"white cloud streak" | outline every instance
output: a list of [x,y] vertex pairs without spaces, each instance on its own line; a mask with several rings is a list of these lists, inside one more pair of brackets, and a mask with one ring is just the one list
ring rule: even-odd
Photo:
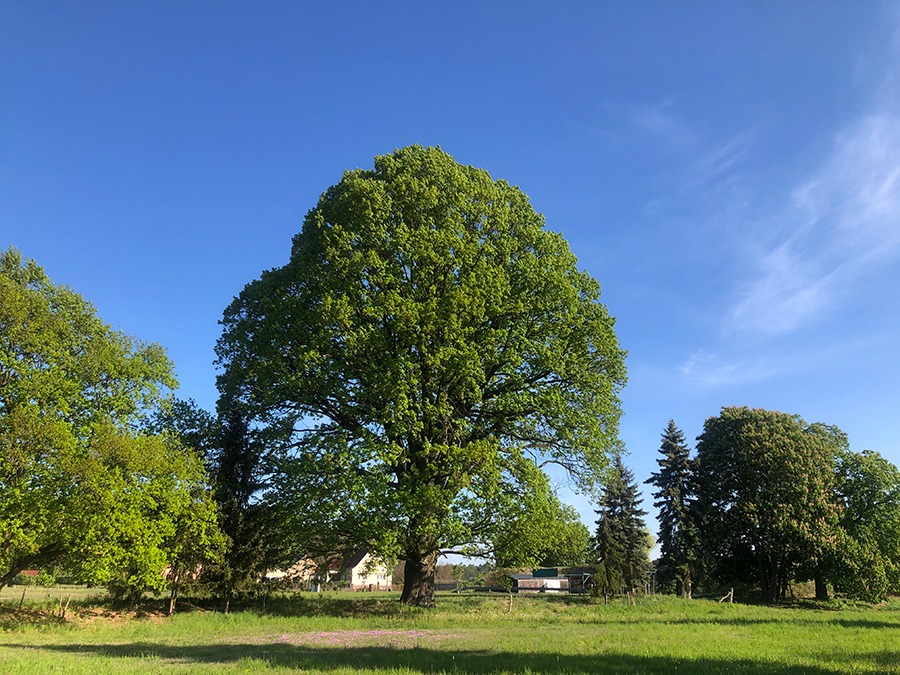
[[869,336],[852,342],[831,345],[816,349],[751,355],[744,353],[736,355],[732,353],[711,353],[701,349],[691,355],[678,369],[687,384],[700,389],[716,389],[755,384],[775,377],[789,377],[819,370],[823,365],[840,361],[846,361],[868,351],[885,349],[886,345],[884,336]]
[[821,169],[793,191],[790,206],[777,219],[788,224],[786,235],[774,247],[761,251],[755,262],[756,276],[744,284],[740,297],[728,316],[728,328],[735,331],[771,335],[789,332],[814,322],[846,296],[850,295],[854,284],[882,264],[892,261],[900,255],[900,117],[885,111],[858,120],[838,134],[831,156]]
[[692,354],[678,369],[689,383],[702,388],[713,388],[743,384],[750,384],[767,379],[778,372],[762,360],[749,361],[742,359],[730,360],[717,354],[710,353],[702,349]]
[[696,162],[693,168],[693,173],[697,184],[712,180],[734,168],[748,156],[755,143],[755,132],[749,130],[736,136],[729,141],[714,148]]

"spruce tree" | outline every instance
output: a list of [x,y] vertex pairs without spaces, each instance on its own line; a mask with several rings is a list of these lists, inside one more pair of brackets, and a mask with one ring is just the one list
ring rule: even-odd
[[623,465],[621,456],[617,454],[614,459],[609,482],[604,488],[599,505],[595,542],[596,563],[598,570],[595,580],[598,591],[606,589],[613,591],[618,590],[611,584],[620,579],[622,584],[630,593],[648,583],[652,567],[649,557],[652,541],[643,519],[647,512],[639,508],[642,500],[633,473]]
[[658,500],[653,503],[659,510],[660,529],[659,534],[661,554],[658,564],[658,586],[665,591],[680,591],[683,597],[690,598],[692,590],[692,573],[694,566],[695,535],[691,519],[692,477],[697,463],[689,457],[690,452],[681,429],[680,431],[671,419],[662,435],[660,451],[662,458],[656,460],[660,468],[646,483],[654,485],[659,489],[653,496]]
[[624,584],[623,570],[625,566],[624,555],[621,544],[613,533],[614,528],[605,512],[600,511],[601,518],[597,522],[597,532],[595,538],[596,561],[595,565],[596,571],[593,577],[593,590],[595,595],[603,595],[605,604],[608,603],[608,598],[611,593],[618,592]]

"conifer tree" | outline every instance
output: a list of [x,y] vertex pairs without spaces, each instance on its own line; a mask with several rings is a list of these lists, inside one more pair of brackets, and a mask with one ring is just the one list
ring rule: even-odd
[[689,457],[690,451],[681,430],[670,420],[663,434],[660,451],[662,458],[657,460],[660,470],[652,475],[646,482],[660,488],[654,494],[654,506],[658,508],[660,525],[659,538],[661,554],[658,564],[658,585],[664,592],[679,591],[684,598],[691,598],[695,564],[696,537],[691,517],[692,477],[697,462]]
[[616,454],[610,472],[610,479],[603,491],[599,504],[595,548],[598,574],[594,577],[599,589],[617,590],[610,585],[620,578],[622,584],[630,593],[647,583],[653,568],[648,555],[653,543],[643,519],[647,512],[640,508],[641,500],[633,473],[624,466],[621,456]]
[[193,401],[176,400],[170,407],[155,416],[148,428],[156,433],[171,432],[184,444],[205,456],[218,513],[218,524],[227,541],[226,549],[216,561],[203,567],[203,581],[221,597],[226,614],[234,597],[255,592],[260,578],[267,570],[285,564],[285,556],[289,555],[278,527],[273,508],[264,498],[271,466],[269,447],[274,443],[249,425],[245,411],[225,392],[219,402],[218,416],[206,412]]
[[264,572],[283,563],[284,545],[272,505],[262,497],[267,486],[266,475],[271,469],[267,441],[259,431],[250,427],[245,412],[239,404],[224,396],[220,399],[217,447],[211,455],[216,500],[219,507],[221,529],[230,539],[230,545],[220,564],[210,570],[209,578],[221,593],[226,614],[233,598],[253,591]]
[[624,584],[623,570],[624,566],[624,554],[621,543],[613,534],[614,528],[606,513],[601,511],[601,517],[597,522],[597,533],[595,537],[595,547],[597,562],[595,563],[596,571],[593,577],[593,591],[595,595],[603,595],[605,604],[608,603],[608,598],[611,593],[618,592]]

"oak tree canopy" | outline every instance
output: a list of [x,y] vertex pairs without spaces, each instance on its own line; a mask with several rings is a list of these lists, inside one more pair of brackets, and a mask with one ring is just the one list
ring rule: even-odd
[[219,344],[220,390],[254,411],[255,425],[284,432],[286,450],[274,493],[292,522],[298,541],[327,546],[365,546],[371,551],[407,561],[402,601],[425,606],[433,604],[434,570],[440,551],[490,552],[497,543],[539,551],[528,538],[547,539],[547,529],[504,538],[505,528],[528,517],[527,503],[548,510],[554,497],[542,468],[552,462],[564,468],[579,489],[595,489],[618,442],[619,393],[625,382],[624,354],[614,332],[614,320],[600,301],[600,284],[580,269],[563,236],[549,231],[522,191],[478,168],[460,165],[440,149],[411,146],[375,159],[374,169],[349,171],[321,197],[294,238],[289,262],[251,282],[225,311]]

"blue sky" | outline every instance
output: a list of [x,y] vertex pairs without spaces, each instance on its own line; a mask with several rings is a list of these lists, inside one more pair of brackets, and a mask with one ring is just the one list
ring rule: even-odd
[[[373,156],[410,144],[439,145],[458,159],[522,187],[553,230],[563,232],[583,267],[599,280],[629,362],[621,437],[631,453],[626,461],[642,482],[655,467],[660,433],[671,417],[692,441],[724,404],[776,409],[842,427],[856,450],[871,448],[900,464],[900,10],[895,3],[729,2],[538,3],[54,2],[0,2],[0,249],[13,245],[92,301],[106,322],[166,347],[176,366],[183,396],[211,409],[216,404],[214,350],[222,310],[247,282],[288,260],[291,239],[320,194],[350,168],[371,166]],[[594,515],[586,499],[567,494],[592,527]]]

